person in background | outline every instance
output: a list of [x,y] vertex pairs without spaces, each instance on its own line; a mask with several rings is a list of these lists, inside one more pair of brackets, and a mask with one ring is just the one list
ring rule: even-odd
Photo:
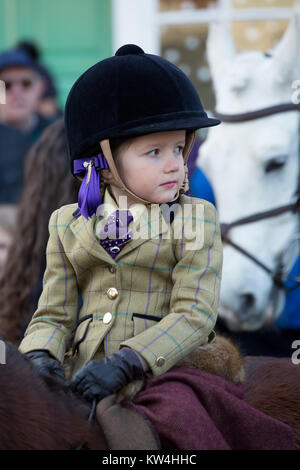
[[38,114],[37,109],[40,97],[44,89],[44,83],[40,75],[36,62],[23,52],[15,50],[9,50],[0,54],[0,79],[5,85],[5,102],[0,104],[0,203],[4,204],[13,203],[18,203],[22,189],[23,181],[24,162],[28,151],[32,144],[38,139],[42,132],[53,120],[43,118]]
[[42,289],[42,277],[45,266],[45,253],[48,236],[48,221],[51,213],[58,207],[64,204],[76,202],[80,183],[70,175],[63,119],[58,119],[46,129],[41,137],[31,149],[26,162],[24,187],[21,200],[17,214],[17,229],[12,240],[4,275],[0,281],[0,332],[4,339],[13,343],[18,344],[30,318],[37,305],[37,301]]
[[48,67],[41,63],[41,52],[39,48],[35,42],[28,40],[20,40],[16,45],[16,49],[21,50],[28,54],[31,58],[37,62],[38,69],[41,76],[44,81],[45,85],[44,90],[40,98],[38,106],[38,110],[39,114],[47,118],[54,118],[63,115],[59,105],[57,98],[57,89],[54,78]]
[[204,140],[205,139],[201,139],[199,135],[196,135],[195,141],[190,154],[188,162],[188,167],[190,184],[189,193],[192,197],[197,197],[206,200],[216,206],[215,197],[211,185],[204,172],[197,166],[196,161],[198,156],[199,150]]

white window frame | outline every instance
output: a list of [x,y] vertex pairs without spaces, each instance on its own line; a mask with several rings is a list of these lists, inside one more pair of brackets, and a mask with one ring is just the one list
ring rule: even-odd
[[113,51],[115,52],[121,45],[132,43],[138,45],[148,53],[160,54],[160,39],[158,17],[158,12],[159,0],[112,0],[112,19],[113,41]]
[[233,8],[231,0],[219,0],[218,7],[214,7],[207,9],[190,9],[174,11],[159,11],[159,0],[112,0],[113,50],[115,51],[121,46],[125,44],[132,43],[137,44],[149,53],[160,54],[161,49],[160,38],[160,28],[164,26],[176,25],[199,24],[209,23],[218,19],[222,21],[243,21],[289,19],[291,18],[295,7],[253,8]]

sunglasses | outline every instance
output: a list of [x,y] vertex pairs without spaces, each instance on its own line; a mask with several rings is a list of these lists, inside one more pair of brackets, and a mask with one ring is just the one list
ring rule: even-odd
[[28,89],[30,89],[33,83],[33,80],[24,78],[25,79],[15,80],[5,80],[5,83],[6,91],[10,91],[13,87],[13,86],[18,84],[19,85],[25,90]]

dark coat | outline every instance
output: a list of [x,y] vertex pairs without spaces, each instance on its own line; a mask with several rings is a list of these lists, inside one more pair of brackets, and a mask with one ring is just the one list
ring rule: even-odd
[[31,146],[40,136],[43,131],[52,121],[50,121],[38,116],[37,124],[30,133],[23,132],[13,127],[5,125],[0,123],[0,204],[18,203],[19,201],[23,185],[23,178],[26,156]]

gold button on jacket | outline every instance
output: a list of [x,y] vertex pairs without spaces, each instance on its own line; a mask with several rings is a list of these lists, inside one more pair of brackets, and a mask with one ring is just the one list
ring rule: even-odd
[[112,314],[109,312],[108,312],[104,314],[103,319],[103,323],[105,324],[109,324],[111,322],[112,318]]
[[115,299],[118,295],[118,290],[116,288],[112,287],[107,290],[107,294],[110,299]]
[[156,359],[156,364],[158,367],[162,367],[165,363],[165,358],[161,356]]

